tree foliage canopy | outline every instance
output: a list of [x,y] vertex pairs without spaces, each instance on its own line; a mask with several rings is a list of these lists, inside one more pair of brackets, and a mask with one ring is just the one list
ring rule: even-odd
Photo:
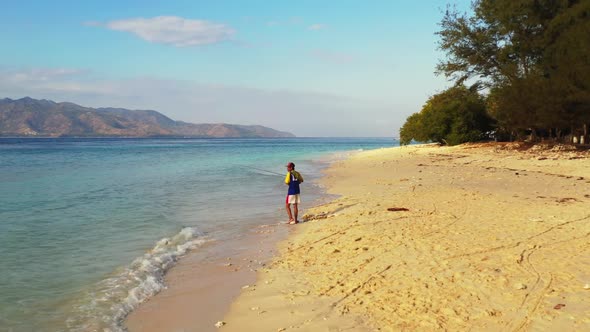
[[460,144],[465,142],[481,140],[490,129],[492,120],[488,117],[484,99],[473,89],[468,89],[463,86],[456,86],[431,97],[423,107],[421,111],[410,116],[400,131],[400,140],[402,145],[409,144],[412,140],[424,142],[429,141],[452,145]]
[[589,121],[590,109],[590,0],[478,0],[473,3],[474,14],[470,16],[448,9],[441,23],[440,48],[447,53],[447,58],[438,64],[437,71],[460,83],[469,79],[474,80],[478,86],[489,88],[490,112],[498,121],[499,126],[507,130],[532,129],[570,128]]
[[[473,11],[470,15],[448,8],[441,22],[439,46],[446,54],[446,58],[440,61],[436,69],[437,73],[443,74],[460,86],[467,82],[472,82],[475,89],[486,89],[488,113],[497,121],[498,130],[512,133],[525,130],[535,132],[540,129],[558,134],[563,131],[580,132],[590,120],[590,0],[475,0],[472,4]],[[406,131],[419,123],[414,116],[410,118],[414,123],[409,123]]]

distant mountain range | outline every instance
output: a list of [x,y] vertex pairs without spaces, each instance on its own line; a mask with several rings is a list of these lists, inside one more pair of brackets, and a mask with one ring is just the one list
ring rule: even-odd
[[294,137],[291,133],[278,131],[267,127],[257,125],[211,124],[195,124],[172,120],[161,113],[151,110],[131,110],[120,108],[90,108],[67,102],[58,103],[47,100],[40,100],[27,97],[21,99],[13,100],[8,98],[0,99],[0,136],[41,137],[191,137],[214,138],[257,138]]

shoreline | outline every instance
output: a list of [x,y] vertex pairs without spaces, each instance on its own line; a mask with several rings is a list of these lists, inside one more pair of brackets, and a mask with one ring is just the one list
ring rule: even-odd
[[341,195],[332,202],[307,210],[312,220],[299,226],[279,247],[279,253],[270,264],[260,271],[255,285],[241,292],[224,319],[223,331],[257,330],[282,331],[401,330],[466,329],[489,330],[508,329],[581,330],[590,328],[590,309],[587,298],[590,291],[590,216],[587,207],[590,202],[589,153],[556,148],[519,151],[518,144],[483,143],[449,147],[439,147],[428,145],[365,151],[332,164],[321,181],[328,188],[327,193]]
[[[247,233],[229,242],[211,241],[182,257],[164,276],[165,288],[139,305],[126,316],[121,325],[129,331],[156,332],[165,330],[200,331],[218,331],[214,324],[221,320],[240,293],[256,282],[257,272],[276,257],[277,246],[288,238],[297,229],[292,225],[280,223],[259,225],[248,229]],[[323,171],[334,162],[345,159],[358,152],[358,150],[331,152],[316,161],[320,173],[314,175],[307,186],[306,195],[310,200],[309,207],[305,207],[303,211],[322,205],[335,197],[326,193],[326,188],[321,185],[321,179],[324,175]],[[274,214],[280,215],[279,220],[286,216],[284,208]]]
[[275,252],[276,243],[284,239],[290,230],[279,225],[263,225],[252,230],[245,236],[229,243],[209,243],[181,258],[176,265],[169,270],[165,277],[166,288],[141,304],[126,317],[123,324],[130,331],[154,332],[159,331],[216,331],[214,323],[221,319],[232,301],[237,297],[243,287],[253,283],[256,279],[256,270],[266,265]]
[[[49,142],[8,141],[6,167],[6,201],[12,207],[0,213],[7,220],[2,248],[7,251],[2,260],[5,266],[15,267],[4,285],[8,295],[4,300],[2,326],[19,329],[100,329],[125,330],[124,321],[128,313],[167,286],[163,281],[169,274],[169,268],[188,257],[186,250],[209,259],[214,246],[234,243],[246,233],[255,232],[258,225],[284,221],[284,174],[279,177],[265,172],[283,165],[286,159],[294,159],[306,176],[303,210],[316,203],[310,189],[325,163],[326,156],[334,152],[377,148],[395,143],[381,139],[310,139],[283,139],[274,143],[268,140],[203,142],[160,140],[149,142],[119,140],[104,142],[83,139]],[[216,268],[225,265],[227,256],[223,252],[217,265],[210,262],[212,275],[218,274]],[[26,313],[33,307],[38,314],[30,319]],[[255,247],[263,235],[252,235]],[[262,171],[247,169],[248,165],[260,167]],[[238,293],[244,283],[238,282]],[[17,257],[31,257],[23,261]]]

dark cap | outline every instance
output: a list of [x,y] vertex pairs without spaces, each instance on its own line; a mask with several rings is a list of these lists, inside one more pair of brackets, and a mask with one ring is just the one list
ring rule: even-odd
[[295,168],[295,164],[292,162],[287,163],[285,166],[288,167]]

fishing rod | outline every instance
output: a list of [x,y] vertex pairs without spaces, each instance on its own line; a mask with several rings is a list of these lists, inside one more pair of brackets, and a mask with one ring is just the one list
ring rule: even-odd
[[257,170],[262,171],[276,175],[280,176],[284,176],[284,174],[282,174],[275,172],[259,168],[250,166],[246,166],[246,167],[250,167],[249,168]]

